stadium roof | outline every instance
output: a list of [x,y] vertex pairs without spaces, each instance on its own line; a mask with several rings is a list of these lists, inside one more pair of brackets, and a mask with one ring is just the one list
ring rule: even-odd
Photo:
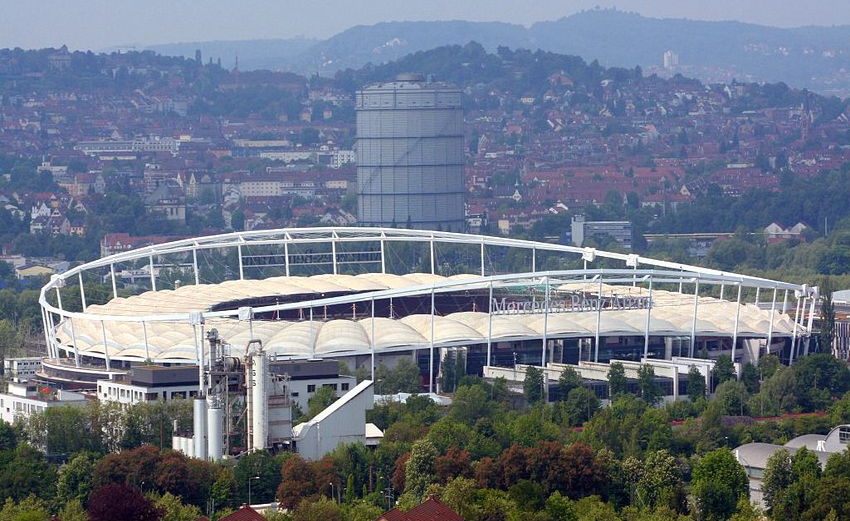
[[[278,277],[262,280],[232,281],[217,285],[184,286],[176,290],[149,291],[136,296],[114,299],[106,304],[87,308],[87,318],[66,320],[58,327],[57,339],[70,347],[74,345],[83,353],[106,355],[120,360],[196,361],[196,329],[186,321],[100,321],[97,315],[134,317],[174,313],[191,309],[203,311],[220,302],[249,297],[300,294],[306,302],[319,297],[325,292],[335,292],[416,288],[449,280],[458,281],[457,290],[480,286],[480,277],[473,275],[441,276],[426,274],[394,275],[365,274],[361,275],[321,275],[310,277]],[[414,314],[398,318],[376,317],[364,316],[323,320],[255,320],[251,323],[233,318],[220,317],[206,320],[205,328],[216,328],[221,338],[238,350],[253,337],[262,341],[267,352],[283,357],[306,358],[369,353],[373,348],[378,352],[428,347],[431,343],[432,319],[430,314]],[[545,334],[549,338],[577,338],[594,336],[597,325],[597,311],[491,315],[471,310],[434,317],[433,340],[436,346],[464,345],[486,343],[489,334],[493,341],[542,338]],[[648,331],[654,336],[689,336],[693,329],[697,336],[732,336],[737,303],[710,297],[699,297],[697,321],[693,323],[693,295],[655,289]],[[647,312],[643,309],[604,310],[599,315],[599,335],[604,336],[644,336]],[[739,313],[738,337],[765,337],[769,333],[771,312],[750,304],[743,304]],[[602,284],[603,296],[648,296],[648,289],[633,286]],[[599,283],[575,282],[552,287],[553,297],[559,292],[598,291]],[[775,314],[773,336],[778,337],[793,334],[793,323],[785,314]],[[426,299],[429,292],[420,292]]]
[[[114,254],[53,276],[39,296],[49,357],[73,356],[79,365],[81,356],[120,360],[192,363],[199,357],[205,331],[215,328],[237,356],[249,339],[260,339],[268,352],[282,357],[307,358],[489,343],[493,341],[612,336],[679,336],[768,338],[810,334],[802,312],[818,298],[817,288],[621,253],[499,237],[394,228],[345,227],[248,231],[185,239]],[[85,282],[95,281],[112,286],[112,299],[103,305],[86,305]],[[591,303],[594,295],[653,303],[648,307],[606,304],[604,312],[583,303],[586,296]],[[487,290],[494,299],[506,295],[529,307],[518,310],[483,305]],[[540,308],[543,292],[555,299],[578,295],[582,304]],[[393,305],[376,308],[374,321],[365,309],[372,303],[397,303],[409,298],[402,313],[393,312]],[[450,307],[429,306],[436,295],[453,302]],[[773,302],[769,311],[758,309],[760,297]],[[791,319],[786,302],[791,299],[797,313]],[[191,283],[172,289],[178,276]],[[123,291],[143,291],[135,296],[121,297]],[[118,282],[124,270],[135,277]],[[411,273],[423,269],[429,261],[431,273]],[[233,279],[206,285],[206,279]],[[682,291],[700,288],[700,297]],[[721,298],[701,296],[709,291]],[[493,307],[494,314],[480,312]]]

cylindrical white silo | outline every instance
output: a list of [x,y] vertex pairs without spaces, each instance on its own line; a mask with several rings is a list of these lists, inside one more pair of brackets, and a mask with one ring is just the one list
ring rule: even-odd
[[220,460],[223,454],[224,417],[222,408],[218,405],[213,405],[207,411],[208,425],[208,459],[212,461],[216,461]]
[[197,397],[194,400],[193,414],[194,446],[194,457],[201,459],[206,459],[207,455],[207,404],[206,399]]
[[252,446],[253,450],[262,450],[266,448],[268,436],[267,399],[268,361],[264,352],[262,351],[253,355],[253,370],[254,380],[252,390],[252,398],[251,402],[252,412],[251,416],[253,441]]

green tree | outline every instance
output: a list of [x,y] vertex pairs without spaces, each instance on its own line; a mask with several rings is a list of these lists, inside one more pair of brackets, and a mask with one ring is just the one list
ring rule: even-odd
[[466,376],[466,357],[462,351],[457,351],[455,359],[455,366],[454,370],[455,378],[455,384]]
[[717,449],[700,458],[692,470],[692,491],[695,497],[700,520],[709,521],[722,521],[728,519],[735,512],[739,500],[748,498],[749,484],[745,470],[736,460],[733,454],[727,449]]
[[760,383],[759,371],[755,365],[749,362],[747,362],[743,367],[741,373],[741,382],[746,386],[746,390],[751,394],[758,392]]
[[70,455],[80,451],[96,449],[96,438],[87,436],[80,436],[80,434],[87,431],[87,420],[85,412],[82,408],[70,406],[50,407],[39,413],[31,415],[26,424],[27,438],[36,446],[42,448],[49,454]]
[[547,499],[545,503],[545,511],[553,521],[578,521],[578,519],[573,501],[563,495],[558,491],[554,491]]
[[600,401],[595,392],[583,387],[576,387],[571,390],[568,395],[564,404],[569,418],[570,425],[577,426],[581,425],[590,419],[600,408]]
[[419,440],[412,445],[410,457],[405,466],[405,492],[411,494],[415,501],[420,502],[424,499],[425,493],[429,485],[436,480],[434,465],[439,454],[437,450],[431,442],[427,440]]
[[760,374],[760,379],[764,381],[770,378],[779,368],[784,367],[781,362],[778,356],[771,354],[767,354],[759,359],[758,363],[758,367]]
[[58,519],[65,521],[88,521],[88,516],[80,500],[75,499],[66,503],[59,512]]
[[419,370],[417,365],[410,359],[406,358],[402,358],[397,363],[394,369],[389,369],[383,364],[379,364],[376,370],[376,386],[378,394],[392,394],[401,392],[412,393],[419,393],[422,389]]
[[805,521],[836,521],[850,519],[850,480],[843,477],[824,477],[814,483],[814,493],[808,506],[800,518]]
[[239,503],[237,497],[237,488],[234,476],[233,468],[225,467],[220,469],[212,486],[210,492],[211,498],[217,507],[236,507]]
[[716,360],[712,375],[714,388],[727,381],[735,379],[735,370],[733,362],[729,355],[720,355]]
[[353,503],[356,496],[354,474],[349,473],[346,481],[345,496],[345,503],[349,505]]
[[639,504],[651,510],[664,506],[673,506],[676,490],[680,484],[677,465],[675,459],[665,450],[657,450],[649,453],[642,464],[642,468],[636,484],[636,494]]
[[155,494],[150,497],[154,501],[154,506],[162,512],[161,521],[194,521],[202,517],[202,513],[197,506],[183,504],[180,497],[166,493],[160,496]]
[[13,450],[17,445],[18,439],[17,441],[18,435],[14,427],[6,422],[0,422],[0,452]]
[[764,517],[761,511],[757,508],[748,500],[742,498],[739,502],[735,514],[730,519],[730,521],[762,521]]
[[[791,464],[790,483],[788,487],[774,496],[771,512],[772,517],[779,521],[792,521],[801,519],[801,514],[814,505],[821,473],[819,461],[815,454],[802,446],[791,458]],[[811,519],[821,519],[829,512],[820,507],[822,516]],[[831,499],[839,499],[838,496]]]
[[450,508],[456,512],[465,519],[472,519],[476,513],[476,499],[478,487],[474,479],[463,477],[457,477],[447,483],[442,492],[440,499]]
[[771,377],[764,381],[759,392],[750,402],[750,409],[753,414],[760,416],[768,416],[794,412],[798,410],[798,390],[795,369],[783,366],[773,373]]
[[850,371],[846,363],[826,353],[816,353],[798,359],[792,367],[796,380],[798,402],[804,411],[824,410],[831,402],[833,396],[838,396],[850,390]]
[[690,400],[695,403],[700,399],[705,397],[706,389],[705,378],[696,366],[691,366],[688,373],[687,386],[687,394]]
[[741,382],[733,380],[727,380],[716,388],[714,402],[720,404],[725,415],[739,415],[743,416],[747,412],[745,408],[749,397],[745,385]]
[[245,214],[241,209],[237,209],[231,213],[231,229],[235,231],[243,231],[245,226]]
[[488,418],[493,414],[494,408],[494,403],[490,400],[484,387],[477,385],[461,385],[456,390],[448,415],[452,418],[471,426],[477,421],[482,418]]
[[780,449],[775,452],[768,458],[764,473],[762,489],[765,504],[770,512],[775,505],[778,497],[790,486],[792,482],[791,469],[792,471],[792,462],[790,453],[785,449]]
[[821,467],[818,458],[815,453],[802,446],[794,454],[791,459],[792,463],[791,468],[791,477],[792,481],[797,482],[802,480],[807,477],[818,479],[821,475]]
[[355,501],[353,504],[345,506],[343,519],[347,521],[373,521],[381,516],[383,510],[382,508],[364,501]]
[[846,450],[830,455],[825,466],[823,474],[826,477],[841,477],[850,480],[850,451]]
[[609,397],[612,402],[627,392],[627,385],[628,381],[625,375],[625,369],[621,362],[611,362],[607,375],[609,392]]
[[631,395],[624,395],[613,402],[610,406],[599,411],[583,426],[582,439],[595,446],[606,447],[618,457],[629,456],[640,457],[647,450],[655,450],[669,448],[672,442],[672,433],[668,418],[664,411],[649,407],[643,400]]
[[583,385],[583,381],[581,377],[573,367],[566,367],[558,378],[559,395],[561,400],[565,401],[570,391]]
[[663,391],[660,386],[655,380],[655,375],[653,367],[648,364],[642,364],[638,370],[638,385],[641,398],[649,404],[655,406],[661,399]]
[[51,498],[55,491],[56,475],[54,467],[49,464],[41,452],[26,444],[21,444],[11,454],[11,458],[0,470],[0,494],[4,497],[19,501],[31,495],[45,499]]
[[542,401],[544,397],[544,376],[542,370],[534,366],[528,366],[526,370],[523,386],[523,392],[527,402],[530,404],[535,404]]
[[[2,319],[0,322],[0,362],[10,357],[19,356],[21,347],[21,336],[18,330],[10,320]],[[2,264],[9,264],[4,262]]]
[[84,502],[92,491],[92,478],[97,461],[97,457],[93,453],[85,452],[80,452],[73,457],[69,462],[60,469],[57,485],[57,495],[60,502],[64,503],[68,503],[74,500]]
[[331,387],[323,387],[316,389],[318,390],[308,400],[308,411],[306,417],[301,420],[304,421],[309,421],[309,419],[316,416],[331,404],[335,402],[337,398],[335,390]]
[[0,513],[0,521],[44,521],[48,519],[50,515],[49,510],[44,500],[32,496],[28,496],[17,503],[10,498],[7,498]]
[[442,392],[450,393],[455,390],[456,379],[455,366],[452,353],[447,352],[440,365],[440,383]]
[[831,425],[837,425],[846,423],[850,423],[850,392],[844,394],[841,398],[833,403],[828,410],[829,418]]
[[243,502],[247,501],[249,481],[250,480],[252,503],[265,503],[273,501],[280,479],[281,466],[272,455],[265,451],[258,451],[241,456],[234,467],[233,472],[234,478],[237,488],[237,497]]

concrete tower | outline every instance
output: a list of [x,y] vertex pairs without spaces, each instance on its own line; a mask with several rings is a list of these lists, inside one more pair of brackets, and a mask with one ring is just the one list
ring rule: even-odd
[[392,226],[451,231],[464,231],[464,178],[463,115],[460,90],[445,84],[426,82],[420,74],[401,74],[395,81],[367,86],[356,94],[357,126],[358,217],[361,224],[368,226]]

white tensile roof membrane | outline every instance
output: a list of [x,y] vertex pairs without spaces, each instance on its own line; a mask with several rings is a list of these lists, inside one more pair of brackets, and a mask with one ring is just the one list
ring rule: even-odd
[[[232,346],[232,355],[239,355],[252,337],[261,340],[267,352],[286,357],[317,357],[356,353],[387,350],[428,347],[432,341],[438,346],[486,343],[489,334],[494,340],[548,338],[586,337],[595,335],[598,317],[600,336],[644,336],[648,311],[643,309],[597,311],[534,313],[489,315],[481,312],[467,311],[433,317],[429,314],[416,314],[400,318],[374,317],[355,316],[347,319],[282,320],[245,322],[232,318],[207,318],[205,329],[217,328],[220,338]],[[437,284],[450,280],[476,279],[477,275],[458,275],[449,277],[427,274],[394,275],[369,273],[360,275],[320,275],[309,277],[281,277],[184,286],[174,290],[151,291],[130,297],[116,298],[103,305],[90,305],[86,310],[87,315],[152,316],[160,314],[184,314],[189,310],[208,310],[220,303],[248,298],[302,295],[308,300],[326,293],[373,291]],[[163,321],[133,322],[75,318],[65,320],[57,327],[57,339],[72,352],[75,346],[80,352],[131,360],[195,361],[197,355],[195,329],[187,322]],[[649,317],[650,336],[690,336],[693,325],[693,295],[654,289]],[[709,297],[699,297],[695,327],[696,336],[733,336],[737,303]],[[737,319],[739,337],[766,337],[770,329],[771,312],[750,304],[742,304]],[[603,296],[648,296],[647,288],[602,284]],[[777,337],[792,335],[793,319],[776,311],[773,322],[773,335]],[[552,290],[598,292],[599,283],[581,281],[562,285]]]

